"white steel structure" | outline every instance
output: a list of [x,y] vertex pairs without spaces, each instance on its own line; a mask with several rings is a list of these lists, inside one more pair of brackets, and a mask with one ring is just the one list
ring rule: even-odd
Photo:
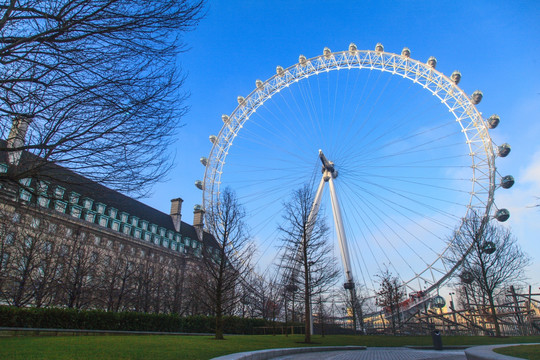
[[[459,227],[461,219],[474,211],[484,216],[504,221],[508,218],[506,209],[494,209],[494,192],[498,186],[509,188],[514,179],[507,175],[500,183],[494,162],[497,156],[505,157],[510,149],[508,145],[494,146],[487,130],[497,126],[499,118],[495,115],[485,120],[475,106],[482,100],[482,93],[476,92],[470,97],[458,85],[462,75],[456,71],[449,77],[436,70],[437,60],[430,57],[426,64],[410,58],[410,51],[406,48],[399,54],[386,52],[379,43],[375,50],[359,50],[352,43],[347,51],[332,52],[326,47],[323,54],[309,59],[301,55],[298,63],[287,68],[277,67],[276,74],[265,81],[257,80],[255,89],[249,95],[237,97],[238,105],[231,114],[221,116],[224,124],[219,133],[209,137],[213,145],[208,158],[201,158],[205,171],[204,180],[195,183],[203,192],[203,209],[210,209],[219,196],[222,186],[230,184],[247,204],[248,215],[258,219],[252,226],[256,231],[263,227],[267,233],[279,220],[278,205],[283,202],[288,192],[314,176],[301,166],[310,168],[314,157],[313,148],[322,149],[340,171],[340,179],[335,179],[333,164],[320,153],[324,171],[314,207],[320,207],[325,180],[329,182],[332,209],[341,250],[346,284],[354,281],[362,279],[367,288],[374,289],[372,277],[383,265],[396,272],[410,291],[429,291],[439,287],[456,269],[446,260],[452,243],[452,233]],[[407,110],[411,101],[415,101],[426,94],[412,95],[409,100],[390,100],[376,108],[390,83],[395,82],[437,97],[436,105],[452,118],[439,122],[436,118],[419,119],[423,112],[420,105]],[[234,159],[227,158],[239,140],[256,144],[246,151],[241,145]],[[277,247],[268,240],[278,236],[274,233],[259,237],[261,245],[267,248]],[[363,90],[343,93],[332,82]],[[369,90],[374,81],[382,82],[379,97]],[[327,143],[334,141],[335,153],[327,152]],[[225,174],[234,174],[242,179],[228,180]],[[338,75],[330,77],[331,72],[347,74],[344,79]],[[399,118],[401,109],[408,112],[408,117]],[[382,117],[370,121],[377,110]],[[355,83],[361,83],[360,76],[366,76],[363,86]],[[337,199],[337,185],[343,187]],[[310,154],[301,159],[303,149]],[[339,104],[335,101],[339,98],[348,100]],[[334,103],[333,107],[327,110],[326,103]],[[279,107],[268,107],[279,102]]]

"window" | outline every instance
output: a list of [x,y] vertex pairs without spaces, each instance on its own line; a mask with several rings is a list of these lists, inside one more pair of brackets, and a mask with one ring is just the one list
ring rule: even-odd
[[20,190],[20,194],[19,196],[21,200],[26,201],[30,201],[32,196],[31,193],[23,189]]
[[44,181],[38,181],[37,188],[38,193],[41,195],[45,195],[47,191],[48,187],[48,182]]
[[49,223],[48,230],[51,233],[55,233],[57,230],[57,224],[55,223]]
[[158,236],[154,236],[154,244],[159,245],[160,243],[160,237]]
[[107,246],[108,248],[112,248],[113,246],[113,241],[111,240],[107,240]]
[[42,196],[39,196],[38,199],[38,204],[42,207],[48,208],[49,207],[50,199]]
[[3,253],[2,256],[1,267],[4,268],[7,266],[9,259],[9,253]]
[[96,203],[96,209],[99,214],[104,214],[105,210],[105,204],[101,203]]
[[157,225],[153,224],[151,224],[150,227],[152,233],[156,234],[157,232],[157,227],[158,229]]
[[51,253],[53,247],[53,243],[49,241],[46,241],[44,244],[43,249],[45,253]]
[[62,213],[65,213],[67,207],[67,203],[63,201],[57,200],[55,202],[55,210]]
[[116,231],[119,231],[120,226],[120,222],[117,220],[112,220],[111,223],[111,228]]
[[137,217],[133,216],[132,216],[130,221],[131,225],[135,227],[139,225],[138,224],[139,219]]
[[122,252],[124,249],[125,245],[123,244],[119,244],[118,248],[119,252]]
[[92,252],[91,258],[91,262],[94,264],[96,264],[98,260],[98,256],[99,257],[97,252]]
[[78,204],[79,199],[81,195],[75,192],[71,192],[69,199],[69,202],[72,204]]
[[8,165],[4,163],[0,163],[0,173],[7,173],[8,169]]
[[88,210],[90,210],[92,209],[93,201],[92,199],[88,198],[84,198],[83,201],[83,207]]
[[63,187],[59,186],[58,185],[55,189],[54,194],[57,199],[63,199],[63,197],[65,190]]
[[139,239],[140,239],[142,234],[142,230],[137,228],[136,230],[135,228],[134,235],[135,237]]
[[62,256],[66,256],[69,251],[69,246],[66,244],[62,244],[60,247],[59,254]]
[[145,232],[145,240],[147,241],[151,241],[151,233],[147,232]]
[[140,252],[140,256],[143,257],[145,256],[145,250],[141,249]]
[[79,206],[75,205],[71,205],[71,215],[76,218],[80,218],[82,213],[82,208]]
[[32,217],[31,223],[31,227],[35,229],[39,228],[40,223],[40,219],[38,218]]
[[108,218],[106,216],[100,215],[99,220],[99,225],[104,226],[102,227],[107,227],[108,223]]
[[65,230],[66,236],[68,236],[69,237],[73,235],[73,229],[72,229],[68,227],[67,226]]
[[190,246],[191,239],[187,237],[185,237],[184,240],[185,245],[188,247]]
[[90,210],[87,210],[85,217],[85,220],[93,223],[95,221],[96,213]]
[[141,220],[141,228],[146,231],[147,229],[148,231],[148,222],[144,220]]
[[97,236],[94,236],[94,243],[97,247],[98,246],[101,244],[101,237]]
[[128,222],[128,214],[124,212],[120,213],[120,218],[121,222],[126,223]]
[[115,219],[117,214],[117,209],[110,207],[108,210],[108,214],[111,218]]
[[131,225],[127,224],[123,224],[122,232],[127,235],[130,235],[131,231]]
[[5,243],[8,245],[12,245],[14,242],[14,235],[13,233],[9,233],[9,235],[8,233],[5,239]]
[[162,228],[159,228],[159,233],[163,238],[166,234],[166,229]]
[[135,255],[136,249],[134,247],[130,247],[130,252],[129,250],[130,254],[131,255]]
[[22,186],[29,187],[31,182],[31,179],[29,178],[26,178],[19,180],[19,182]]

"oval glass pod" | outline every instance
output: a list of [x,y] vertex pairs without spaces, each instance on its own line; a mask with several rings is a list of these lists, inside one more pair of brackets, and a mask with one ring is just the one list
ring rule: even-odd
[[490,116],[487,121],[488,123],[488,128],[493,129],[497,127],[498,126],[500,122],[500,118],[498,115],[494,114]]
[[496,247],[494,243],[490,241],[487,241],[482,244],[482,252],[486,253],[487,254],[491,254],[495,252],[496,251]]
[[460,81],[462,76],[460,72],[456,70],[456,71],[453,72],[450,78],[456,85],[459,84]]
[[475,105],[479,104],[481,101],[483,97],[483,93],[481,91],[477,90],[472,94],[471,98],[471,102]]
[[442,296],[438,295],[432,299],[432,306],[439,309],[443,308],[446,304],[446,302],[444,298]]
[[500,186],[505,189],[509,189],[510,188],[514,185],[515,181],[514,177],[510,175],[506,175],[501,179]]
[[504,222],[508,220],[510,216],[510,212],[506,209],[499,209],[495,214],[495,219],[496,219],[500,222]]
[[405,46],[402,50],[401,55],[405,57],[409,58],[411,54],[410,49],[406,47]]
[[474,278],[471,272],[467,271],[465,271],[461,273],[459,277],[460,277],[461,281],[466,284],[471,284],[474,280]]
[[331,57],[331,50],[327,47],[325,47],[323,51],[323,54],[326,59],[330,59]]
[[510,145],[506,143],[505,143],[498,147],[498,156],[501,157],[505,157],[510,153],[511,149]]

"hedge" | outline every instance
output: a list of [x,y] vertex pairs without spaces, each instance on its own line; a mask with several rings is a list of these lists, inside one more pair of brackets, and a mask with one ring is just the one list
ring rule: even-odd
[[[98,330],[134,331],[167,332],[210,333],[214,332],[215,318],[210,316],[188,316],[182,317],[176,314],[155,314],[131,312],[109,312],[98,310],[85,310],[54,308],[21,308],[6,306],[0,306],[0,327],[40,328],[63,329]],[[235,317],[224,318],[224,332],[231,334],[256,334],[258,327],[268,326],[268,322],[262,319],[255,319]]]

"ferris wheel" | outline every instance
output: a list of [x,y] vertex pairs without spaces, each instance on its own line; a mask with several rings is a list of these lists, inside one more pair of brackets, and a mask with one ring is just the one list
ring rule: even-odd
[[[212,148],[208,157],[200,158],[205,168],[204,179],[195,183],[203,192],[203,209],[210,209],[219,198],[220,191],[227,186],[234,189],[247,211],[247,220],[258,247],[258,266],[263,271],[278,257],[280,236],[277,230],[285,202],[293,191],[308,183],[316,190],[321,177],[318,216],[328,219],[328,224],[335,224],[331,237],[336,239],[335,256],[343,259],[345,287],[353,281],[364,285],[368,292],[376,290],[375,277],[384,267],[398,276],[409,291],[430,291],[441,286],[456,269],[455,263],[448,260],[454,237],[464,218],[475,212],[487,220],[507,221],[510,214],[506,209],[498,209],[494,203],[494,190],[513,186],[513,176],[499,176],[495,164],[496,157],[506,157],[510,151],[508,143],[496,147],[488,132],[498,126],[500,119],[496,114],[485,119],[476,107],[483,99],[480,90],[469,96],[458,85],[462,75],[456,70],[448,77],[436,69],[437,61],[433,56],[425,63],[412,59],[410,49],[404,48],[400,54],[385,52],[381,43],[373,50],[359,50],[351,43],[347,51],[333,52],[326,47],[321,55],[310,58],[300,55],[298,63],[286,68],[278,66],[274,75],[265,81],[257,80],[253,91],[246,96],[237,96],[238,104],[230,114],[222,116],[223,124],[218,134],[210,136]],[[324,177],[331,179],[330,196],[325,196]]]

